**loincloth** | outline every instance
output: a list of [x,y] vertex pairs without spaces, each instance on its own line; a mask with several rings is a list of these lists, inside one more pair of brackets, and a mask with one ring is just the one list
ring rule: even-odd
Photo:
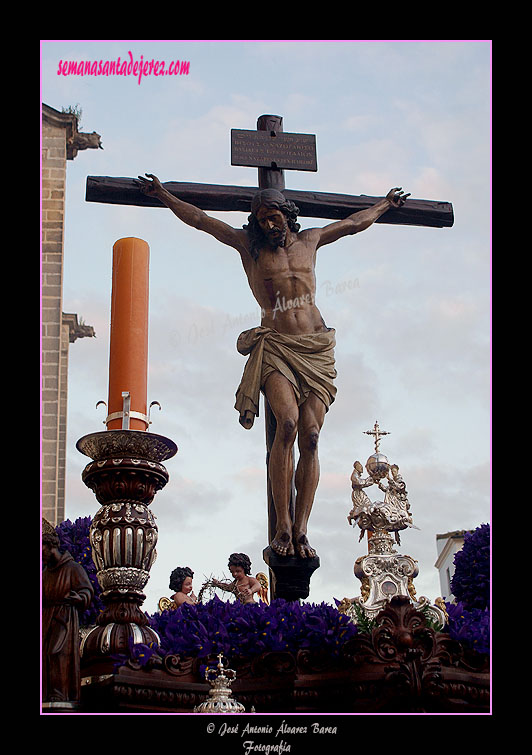
[[298,406],[312,393],[322,400],[327,410],[336,397],[336,388],[333,383],[336,373],[334,356],[335,330],[331,328],[324,332],[301,335],[282,334],[270,328],[259,326],[241,333],[237,341],[237,350],[245,356],[249,355],[236,396],[235,408],[239,413],[239,422],[248,429],[252,426],[255,416],[259,417],[259,405],[260,393],[272,372],[279,372],[287,378],[293,386]]

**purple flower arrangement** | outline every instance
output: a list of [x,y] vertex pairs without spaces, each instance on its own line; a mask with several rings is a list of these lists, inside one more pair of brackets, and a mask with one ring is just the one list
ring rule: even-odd
[[248,658],[265,652],[276,651],[296,652],[300,649],[315,649],[326,653],[332,657],[339,656],[343,644],[357,633],[357,628],[347,617],[328,604],[307,604],[276,599],[269,605],[262,603],[244,605],[238,602],[225,602],[215,597],[209,602],[192,606],[185,604],[176,610],[167,610],[149,617],[151,626],[160,636],[161,644],[158,650],[161,655],[176,654],[184,656],[201,658],[222,653],[229,658],[239,657]]
[[[192,606],[185,603],[179,610],[168,610],[148,616],[151,626],[160,636],[161,646],[131,645],[130,658],[143,666],[155,652],[162,656],[175,654],[201,658],[223,653],[225,657],[248,658],[265,652],[278,651],[296,652],[300,649],[315,649],[334,657],[340,656],[342,646],[358,632],[357,626],[331,605],[293,602],[277,599],[269,605],[262,603],[244,605],[239,602],[223,601],[216,597],[208,602]],[[449,617],[448,630],[451,637],[479,653],[488,653],[490,646],[490,525],[483,524],[471,533],[466,533],[463,548],[455,556],[455,573],[450,587],[458,603],[445,603]],[[89,540],[89,530],[93,518],[89,516],[62,522],[55,528],[60,540],[60,551],[68,550],[74,559],[84,567],[94,589],[94,598],[91,605],[80,617],[81,626],[91,626],[104,608]]]
[[[326,603],[316,604],[303,604],[277,599],[270,606],[263,603],[244,605],[238,602],[223,601],[216,597],[206,603],[193,606],[186,604],[177,610],[168,610],[148,616],[151,626],[161,637],[161,646],[130,645],[130,659],[141,665],[146,664],[154,653],[162,655],[176,654],[192,657],[205,657],[222,653],[227,657],[249,657],[269,651],[285,651],[296,652],[300,649],[319,649],[334,657],[339,655],[342,645],[357,632],[357,627],[348,618]],[[81,626],[91,626],[104,608],[89,539],[89,530],[93,518],[89,516],[62,522],[55,528],[60,540],[60,551],[68,550],[74,559],[84,567],[94,588],[94,598],[92,604],[80,617]]]
[[490,648],[490,524],[482,524],[472,532],[465,534],[463,547],[454,557],[455,572],[451,582],[451,590],[457,601],[456,604],[446,603],[446,607],[449,617],[448,625],[450,636],[464,645],[480,653],[488,653]]
[[480,608],[467,609],[464,603],[460,602],[454,604],[447,603],[446,607],[449,617],[449,632],[451,637],[467,647],[480,653],[488,653],[490,649],[490,614],[488,609],[478,609]]
[[100,597],[101,589],[96,576],[96,568],[92,558],[92,550],[89,539],[89,530],[93,518],[89,516],[77,518],[74,522],[68,519],[60,523],[55,529],[60,541],[59,549],[70,553],[74,560],[84,568],[94,589],[94,597],[90,606],[80,616],[80,626],[90,626],[94,624],[96,619],[103,609],[104,605]]
[[470,609],[474,608],[483,610],[490,607],[490,524],[482,524],[472,532],[465,533],[463,548],[454,556],[455,571],[451,583],[451,590],[457,601],[463,602]]

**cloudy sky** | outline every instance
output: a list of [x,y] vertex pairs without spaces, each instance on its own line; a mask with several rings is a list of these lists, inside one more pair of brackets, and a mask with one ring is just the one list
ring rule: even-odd
[[[100,133],[104,149],[82,151],[67,167],[63,311],[74,313],[96,329],[97,338],[77,340],[70,348],[67,451],[66,518],[95,515],[99,504],[80,479],[88,459],[75,448],[79,437],[104,429],[105,409],[95,403],[107,399],[112,255],[113,242],[128,235],[142,238],[150,245],[150,313],[148,403],[157,400],[163,410],[153,409],[151,430],[174,440],[180,452],[165,464],[171,479],[151,504],[159,527],[158,557],[146,589],[145,611],[153,612],[161,595],[169,595],[168,576],[176,565],[192,567],[196,593],[205,576],[229,576],[226,557],[235,550],[249,553],[254,573],[266,568],[261,558],[267,535],[264,412],[249,432],[241,427],[233,405],[245,360],[235,349],[239,333],[260,323],[260,310],[250,291],[236,251],[181,223],[168,209],[113,206],[85,202],[86,176],[135,176],[149,172],[163,180],[256,186],[257,169],[230,165],[230,129],[255,129],[258,116],[269,113],[284,116],[284,131],[316,134],[318,173],[285,171],[286,188],[379,196],[398,185],[415,198],[452,202],[455,225],[444,230],[379,224],[318,251],[316,303],[327,325],[336,329],[337,398],[326,417],[320,440],[321,477],[309,526],[309,539],[320,555],[321,567],[312,577],[309,602],[329,601],[361,594],[352,566],[366,548],[345,519],[351,507],[350,477],[355,459],[364,463],[375,448],[365,432],[377,421],[389,434],[380,447],[405,478],[416,529],[402,533],[400,551],[418,560],[417,593],[433,599],[441,594],[436,563],[436,534],[477,526],[490,520],[491,47],[489,41],[272,40],[238,41],[55,40],[42,42],[42,101],[55,109],[81,107],[81,131]],[[59,76],[60,61],[140,60],[189,61],[189,75],[157,76]],[[239,229],[246,221],[247,213],[212,213]],[[327,220],[301,218],[302,228],[326,225]]]

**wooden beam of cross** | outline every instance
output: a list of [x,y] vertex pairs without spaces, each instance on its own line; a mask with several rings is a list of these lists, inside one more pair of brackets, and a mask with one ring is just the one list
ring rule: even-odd
[[[170,181],[163,183],[164,188],[176,197],[205,211],[239,211],[249,214],[252,199],[258,187],[232,186]],[[284,189],[283,194],[300,208],[299,217],[310,217],[337,220],[343,219],[355,212],[369,208],[383,197],[302,191]],[[454,219],[452,204],[444,201],[413,199],[409,197],[404,206],[399,209],[393,208],[377,219],[376,223],[437,228],[453,227]],[[88,176],[86,183],[86,201],[98,203],[151,207],[165,207],[158,200],[142,193],[132,177]]]
[[[357,196],[329,193],[286,190],[283,170],[300,170],[317,171],[315,139],[313,135],[284,133],[282,116],[264,115],[258,118],[256,132],[233,129],[231,133],[231,164],[258,167],[258,187],[229,186],[180,182],[165,182],[163,187],[176,197],[205,211],[241,211],[249,214],[253,197],[257,189],[272,188],[282,191],[286,198],[297,205],[300,217],[312,217],[335,220],[341,220],[356,212],[371,207],[383,197]],[[390,209],[377,219],[377,223],[438,228],[451,227],[454,222],[453,208],[449,202],[409,198],[402,207]],[[164,207],[161,201],[142,193],[135,178],[88,176],[86,186],[86,200],[90,202],[151,207]],[[275,436],[276,424],[275,417],[265,397],[265,418],[267,455],[266,460],[267,466]],[[306,586],[291,594],[289,581],[283,577],[283,586],[276,590],[274,577],[272,581],[272,597],[285,597],[289,599],[306,598]],[[272,542],[276,529],[276,517],[268,474],[268,542]],[[298,573],[296,581],[309,583],[311,571],[318,567],[309,565],[306,575]],[[294,519],[295,486],[293,478],[290,506],[290,515]],[[310,559],[284,558],[296,562],[294,569],[302,569],[299,564]]]
[[[257,131],[231,130],[232,164],[259,167],[259,188],[275,188],[283,191],[287,199],[294,202],[299,208],[299,216],[338,220],[345,218],[355,212],[369,208],[382,198],[364,195],[359,196],[331,193],[285,190],[283,173],[284,169],[317,171],[315,140],[313,135],[283,133],[282,117],[266,115],[258,118]],[[249,214],[252,199],[258,187],[248,187],[171,181],[163,184],[164,188],[178,198],[206,211],[241,211]],[[390,209],[375,222],[379,223],[443,228],[452,226],[454,222],[453,206],[450,202],[409,198],[403,207]],[[159,200],[141,193],[135,178],[88,176],[86,184],[86,201],[113,204],[156,207],[165,207]]]

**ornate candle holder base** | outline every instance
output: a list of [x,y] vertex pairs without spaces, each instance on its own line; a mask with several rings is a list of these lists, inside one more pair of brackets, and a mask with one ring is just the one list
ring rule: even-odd
[[57,713],[61,714],[68,713],[75,713],[81,710],[81,704],[77,701],[63,701],[59,702],[42,702],[42,711],[44,714]]
[[149,578],[149,572],[155,559],[158,534],[155,518],[148,507],[155,495],[169,480],[168,472],[160,462],[175,455],[177,448],[172,441],[162,436],[142,431],[124,430],[109,430],[85,436],[78,441],[76,448],[94,460],[85,467],[81,479],[94,493],[101,506],[94,518],[90,530],[90,540],[99,583],[102,590],[101,597],[105,607],[97,620],[97,626],[84,637],[81,648],[83,667],[103,661],[113,662],[111,656],[126,653],[130,642],[148,644],[159,641],[158,635],[148,626],[149,620],[140,608],[145,599],[143,590]]
[[[109,622],[92,628],[83,639],[80,648],[82,660],[82,667],[86,670],[91,665],[100,665],[102,661],[108,661],[114,665],[114,661],[110,656],[119,655],[129,655],[130,643],[137,644],[160,644],[160,639],[157,633],[147,625],[148,621],[145,615],[139,611],[134,622],[124,622],[123,618],[118,622]],[[140,623],[143,618],[146,625]]]
[[377,529],[369,540],[369,554],[358,558],[354,566],[354,574],[361,582],[361,596],[352,599],[343,604],[343,610],[352,620],[357,621],[357,608],[362,611],[367,620],[373,620],[390,602],[392,598],[401,596],[408,599],[416,610],[422,610],[430,621],[441,628],[446,624],[445,612],[437,606],[431,605],[429,599],[423,596],[417,599],[413,581],[419,572],[417,562],[411,556],[398,554],[393,547],[393,539],[388,531]]

